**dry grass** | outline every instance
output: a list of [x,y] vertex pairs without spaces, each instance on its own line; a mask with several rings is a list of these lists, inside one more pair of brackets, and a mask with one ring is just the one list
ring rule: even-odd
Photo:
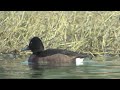
[[120,35],[120,12],[118,11],[1,11],[0,14],[0,52],[8,52],[16,49],[19,50],[27,44],[28,44],[30,38],[34,37],[32,36],[37,36],[41,38],[46,48],[60,48],[65,49],[82,52],[101,53],[109,52],[110,53],[115,53],[115,54],[119,53]]

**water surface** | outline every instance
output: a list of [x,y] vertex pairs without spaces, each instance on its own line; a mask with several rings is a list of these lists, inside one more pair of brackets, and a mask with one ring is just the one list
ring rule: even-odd
[[119,79],[120,77],[120,58],[118,57],[112,57],[102,58],[106,60],[102,60],[98,58],[92,60],[88,59],[84,59],[84,61],[82,65],[78,66],[59,67],[51,68],[49,67],[45,68],[41,68],[37,70],[34,70],[29,67],[27,63],[27,58],[30,56],[26,56],[14,58],[7,55],[1,55],[0,58],[0,79]]

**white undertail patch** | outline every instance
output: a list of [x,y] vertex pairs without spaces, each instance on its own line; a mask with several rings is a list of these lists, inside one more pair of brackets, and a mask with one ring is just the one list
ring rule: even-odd
[[76,58],[76,66],[84,65],[83,64],[83,62],[84,58]]

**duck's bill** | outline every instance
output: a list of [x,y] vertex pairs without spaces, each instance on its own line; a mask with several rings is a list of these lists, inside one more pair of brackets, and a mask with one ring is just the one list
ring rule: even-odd
[[21,51],[25,51],[30,50],[28,44],[27,46],[21,49]]

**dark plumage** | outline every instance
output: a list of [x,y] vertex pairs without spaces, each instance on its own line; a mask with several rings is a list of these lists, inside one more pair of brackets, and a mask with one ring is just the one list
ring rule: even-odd
[[41,40],[37,37],[33,37],[30,41],[29,46],[23,50],[21,51],[30,50],[34,53],[30,56],[30,57],[28,61],[30,66],[31,66],[31,65],[35,67],[39,65],[40,66],[47,66],[45,65],[50,66],[68,66],[72,64],[75,64],[76,62],[76,58],[83,58],[90,57],[91,59],[92,55],[80,53],[67,50],[59,49],[50,49],[44,50],[44,46]]

